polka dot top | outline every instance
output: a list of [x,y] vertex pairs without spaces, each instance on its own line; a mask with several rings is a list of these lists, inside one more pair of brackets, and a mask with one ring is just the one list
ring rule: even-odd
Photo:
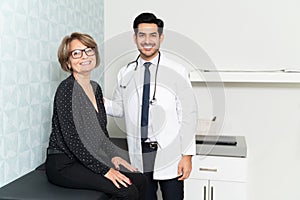
[[[83,101],[81,100],[87,97],[82,89],[71,74],[68,78],[61,82],[57,89],[54,100],[52,122],[52,129],[49,141],[49,147],[62,151],[71,159],[76,159],[88,168],[96,173],[105,174],[107,173],[111,166],[111,158],[116,155],[116,151],[114,147],[110,142],[108,132],[106,128],[107,124],[107,117],[103,102],[103,95],[100,87],[95,81],[90,81],[95,91],[95,95],[98,108],[98,112],[95,110],[90,101]],[[87,103],[74,103],[77,98],[79,102],[89,102]],[[91,120],[94,115],[96,120]],[[75,93],[76,88],[80,88]]]

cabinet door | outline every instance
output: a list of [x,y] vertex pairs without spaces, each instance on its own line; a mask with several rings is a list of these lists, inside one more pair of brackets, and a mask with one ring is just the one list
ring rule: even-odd
[[209,189],[208,180],[205,180],[197,179],[190,178],[184,181],[184,199],[187,200],[210,200],[208,199],[208,195]]
[[245,188],[246,190],[245,183],[241,182],[221,181],[209,181],[209,192],[210,196],[209,200],[246,200],[246,193]]

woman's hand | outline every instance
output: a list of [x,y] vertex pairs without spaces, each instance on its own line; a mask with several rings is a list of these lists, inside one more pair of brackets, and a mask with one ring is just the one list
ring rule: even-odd
[[113,182],[116,187],[119,188],[120,188],[120,184],[124,186],[125,187],[127,187],[127,184],[130,185],[132,184],[131,180],[120,172],[112,168],[110,168],[110,169],[104,176]]
[[138,170],[131,165],[125,160],[120,157],[113,157],[111,161],[115,167],[116,170],[120,170],[120,165],[124,166],[127,169],[132,172],[136,172]]

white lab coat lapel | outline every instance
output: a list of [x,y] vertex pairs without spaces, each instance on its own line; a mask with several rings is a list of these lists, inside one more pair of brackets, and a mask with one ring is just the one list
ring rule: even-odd
[[129,148],[129,154],[132,165],[138,168],[138,170],[143,171],[142,153],[141,144],[140,128],[141,110],[141,104],[143,81],[143,71],[139,65],[134,73],[133,80],[131,80],[132,84],[127,85],[129,86],[126,91],[126,95],[124,103],[124,109],[130,112],[125,112],[126,125],[127,129],[127,140]]

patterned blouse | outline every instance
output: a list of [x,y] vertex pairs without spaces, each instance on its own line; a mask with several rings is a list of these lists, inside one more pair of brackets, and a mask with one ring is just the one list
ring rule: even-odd
[[107,122],[107,117],[103,102],[103,95],[100,87],[96,82],[92,81],[91,82],[95,95],[98,108],[97,112],[84,91],[71,74],[68,78],[61,82],[57,89],[54,100],[52,122],[52,129],[49,141],[49,147],[63,152],[71,159],[76,159],[85,166],[96,173],[105,174],[107,173],[111,166],[111,158],[116,155],[116,150],[111,142],[110,143],[108,132],[106,128]]

